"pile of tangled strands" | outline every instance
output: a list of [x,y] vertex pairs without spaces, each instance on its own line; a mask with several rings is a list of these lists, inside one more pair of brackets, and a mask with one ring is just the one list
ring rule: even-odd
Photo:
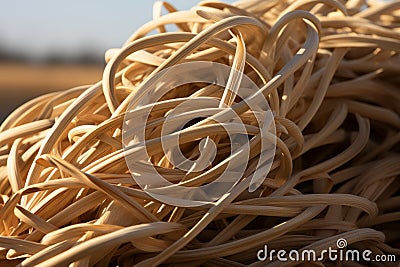
[[[38,266],[156,266],[162,264],[173,266],[292,266],[300,263],[292,261],[283,262],[274,257],[259,261],[256,253],[267,244],[269,250],[316,250],[317,256],[326,248],[338,249],[337,239],[346,239],[347,249],[370,250],[375,254],[400,256],[400,157],[399,152],[400,104],[400,1],[380,2],[360,0],[278,0],[251,0],[228,4],[211,1],[202,2],[188,11],[178,11],[170,4],[161,1],[154,6],[154,19],[137,30],[121,48],[107,51],[103,79],[96,84],[43,95],[19,107],[3,123],[0,130],[0,228],[1,265]],[[133,102],[132,115],[150,109],[149,119],[135,121],[136,126],[145,128],[146,140],[134,148],[148,151],[150,159],[137,169],[139,175],[151,166],[170,183],[200,186],[212,182],[235,156],[230,154],[230,140],[225,130],[238,121],[226,120],[222,125],[214,119],[228,109],[237,113],[248,132],[250,155],[245,171],[231,189],[214,202],[196,206],[175,206],[154,198],[135,182],[124,158],[125,149],[122,139],[124,118]],[[149,81],[164,69],[184,63],[197,61],[215,62],[234,68],[229,88],[214,84],[190,83],[174,88],[155,102],[150,101]],[[258,116],[233,89],[240,81],[240,72],[249,77],[260,89],[248,97],[249,102],[264,96],[269,104],[275,125],[276,150],[269,170],[257,189],[249,190],[250,180],[261,153],[260,134],[263,129],[256,120]],[[165,135],[180,134],[179,147],[187,158],[198,158],[204,146],[199,143],[205,138],[213,139],[217,155],[203,170],[181,170],[169,161],[161,146],[162,128],[165,119],[181,102],[192,100],[192,114],[181,114],[174,119],[187,125]],[[204,103],[215,101],[223,103],[207,114]],[[307,265],[321,266],[335,264],[326,257]],[[371,265],[365,262],[346,262],[346,266]],[[187,122],[195,112],[198,120]]]

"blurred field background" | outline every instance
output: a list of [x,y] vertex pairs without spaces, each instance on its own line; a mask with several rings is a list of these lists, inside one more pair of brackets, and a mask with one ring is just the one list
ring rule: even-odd
[[[129,36],[138,28],[146,22],[152,19],[152,9],[154,1],[126,1],[122,0],[110,1],[97,1],[93,0],[83,1],[74,0],[66,1],[58,1],[44,0],[26,1],[2,1],[2,13],[0,17],[0,122],[4,120],[10,112],[25,102],[37,96],[53,91],[62,90],[76,86],[95,83],[101,78],[104,65],[104,53],[109,48],[120,47]],[[169,1],[178,9],[188,9],[199,1],[193,0],[173,0]]]
[[56,63],[40,63],[25,61],[11,61],[2,61],[0,64],[0,71],[1,75],[0,82],[1,101],[0,110],[0,121],[3,121],[10,112],[27,101],[37,96],[54,91],[70,88],[78,85],[91,84],[96,82],[101,78],[102,64],[82,63],[66,63],[62,62]]

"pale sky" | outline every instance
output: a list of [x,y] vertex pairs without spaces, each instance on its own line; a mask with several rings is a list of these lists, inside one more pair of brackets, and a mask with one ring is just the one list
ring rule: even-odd
[[[152,19],[152,7],[155,0],[97,0],[73,0],[65,1],[43,0],[20,0],[8,1],[2,0],[0,6],[0,48],[10,50],[20,54],[35,58],[41,58],[47,55],[63,53],[67,55],[87,51],[102,55],[107,48],[121,46],[126,39],[140,26]],[[169,2],[179,9],[188,9],[201,0],[173,0]],[[224,2],[235,2],[232,0],[225,0]]]

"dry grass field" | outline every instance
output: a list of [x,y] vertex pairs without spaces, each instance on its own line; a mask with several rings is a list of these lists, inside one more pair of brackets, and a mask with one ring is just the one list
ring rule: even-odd
[[102,65],[87,65],[65,64],[42,64],[16,63],[8,62],[6,63],[0,63],[0,121],[3,121],[10,112],[25,102],[37,96],[54,91],[65,89],[80,85],[91,84],[98,81],[101,77],[102,73]]

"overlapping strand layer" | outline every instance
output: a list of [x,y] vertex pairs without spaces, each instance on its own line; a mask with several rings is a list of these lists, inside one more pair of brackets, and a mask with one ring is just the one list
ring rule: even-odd
[[[400,127],[400,2],[313,0],[286,1],[276,0],[249,0],[230,5],[206,0],[188,11],[178,11],[168,3],[157,3],[154,8],[154,19],[135,32],[120,49],[111,49],[107,52],[103,80],[94,85],[75,88],[38,97],[15,110],[2,125],[0,131],[0,229],[1,265],[18,263],[22,266],[109,266],[155,266],[159,264],[174,266],[261,266],[256,253],[266,244],[272,249],[314,249],[318,253],[330,246],[335,249],[337,239],[346,238],[349,247],[372,250],[374,254],[392,254],[400,256],[400,157],[399,153]],[[235,186],[213,204],[185,208],[162,203],[142,190],[131,176],[123,156],[122,125],[129,105],[136,105],[132,112],[151,111],[148,121],[136,120],[137,125],[146,129],[146,141],[140,149],[146,149],[151,157],[142,169],[151,164],[167,181],[199,187],[210,182],[222,171],[221,162],[229,157],[230,140],[216,122],[203,113],[198,122],[174,133],[182,134],[180,148],[185,156],[195,158],[199,156],[199,140],[211,133],[217,150],[214,161],[204,171],[184,171],[174,167],[160,148],[161,129],[166,116],[181,103],[188,100],[193,101],[193,110],[204,106],[207,101],[222,101],[224,105],[216,113],[230,107],[238,114],[249,132],[250,144],[250,158],[243,176]],[[200,83],[187,84],[173,89],[156,102],[146,101],[149,91],[148,82],[167,67],[194,61],[217,62],[243,71],[260,88],[253,96],[265,96],[274,115],[276,150],[271,169],[258,189],[250,193],[247,188],[260,153],[260,127],[256,119],[259,114],[249,109],[242,98],[220,86]],[[275,258],[268,262],[273,266],[294,266],[294,262],[280,262]],[[349,261],[346,266],[360,266]],[[315,266],[330,265],[326,261]]]

